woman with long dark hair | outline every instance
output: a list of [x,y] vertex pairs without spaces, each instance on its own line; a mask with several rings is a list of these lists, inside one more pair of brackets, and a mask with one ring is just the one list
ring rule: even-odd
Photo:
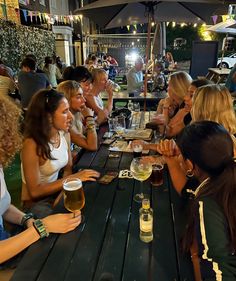
[[[198,242],[196,252],[191,255],[196,255],[200,260],[200,264],[202,280],[236,280],[236,199],[236,161],[234,157],[234,148],[233,141],[228,131],[220,124],[210,121],[201,121],[193,123],[185,128],[177,138],[177,147],[172,143],[176,155],[180,152],[182,156],[182,161],[192,175],[198,180],[199,184],[194,193],[193,205],[191,209],[190,221],[188,225],[188,231],[186,236],[184,246],[189,250],[194,241]],[[188,180],[184,188],[186,191],[189,186]],[[166,160],[169,157],[165,156]]]
[[[69,103],[62,93],[52,90],[40,90],[32,99],[26,115],[25,125],[24,140],[22,154],[22,199],[26,208],[30,208],[33,212],[39,216],[50,214],[52,210],[51,205],[54,201],[55,197],[62,189],[62,185],[63,181],[71,176],[72,172],[72,165],[70,147],[70,137],[68,131],[71,125],[72,115],[69,109]],[[84,181],[91,180],[95,181],[100,174],[93,170],[83,170],[72,175]],[[64,170],[62,179],[58,179],[60,169]]]

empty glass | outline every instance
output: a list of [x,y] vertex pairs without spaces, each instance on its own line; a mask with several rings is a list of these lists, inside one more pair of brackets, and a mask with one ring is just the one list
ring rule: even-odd
[[117,120],[115,117],[108,117],[108,120],[109,132],[114,132],[116,130]]
[[140,104],[138,102],[134,102],[136,103],[133,103],[133,110],[136,112],[140,112]]
[[116,117],[116,128],[115,130],[119,138],[122,138],[122,136],[124,132],[126,127],[125,117],[124,115],[120,115]]

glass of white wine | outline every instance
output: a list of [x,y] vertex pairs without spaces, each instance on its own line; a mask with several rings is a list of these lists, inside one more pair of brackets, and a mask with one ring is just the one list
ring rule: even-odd
[[147,161],[146,161],[141,157],[136,157],[138,158],[134,158],[131,163],[130,170],[133,176],[136,180],[140,181],[140,193],[135,194],[134,199],[135,202],[141,203],[144,198],[143,189],[143,181],[149,178],[152,172],[152,164]]
[[82,186],[82,182],[80,179],[76,178],[68,178],[63,182],[64,200],[64,205],[67,210],[74,213],[75,211],[80,210],[84,207],[85,203],[85,199],[84,192]]

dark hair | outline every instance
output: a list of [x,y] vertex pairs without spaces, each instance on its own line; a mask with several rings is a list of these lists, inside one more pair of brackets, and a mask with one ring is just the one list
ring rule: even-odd
[[26,58],[30,58],[33,59],[37,64],[37,59],[35,55],[33,54],[28,54],[24,57]]
[[92,82],[92,75],[86,67],[82,66],[78,66],[74,68],[72,67],[67,67],[63,73],[63,79],[66,80],[74,80],[80,83],[80,82],[84,82],[88,81]]
[[51,57],[47,56],[46,58],[45,56],[45,67],[48,68],[49,64],[52,64],[53,63],[53,59]]
[[41,157],[46,160],[47,159],[52,159],[50,152],[49,141],[50,141],[51,121],[50,119],[57,109],[61,101],[65,96],[61,93],[60,93],[55,90],[51,89],[52,90],[41,90],[35,94],[32,98],[27,111],[25,122],[24,137],[27,138],[33,138],[37,145],[37,155]]
[[214,84],[212,81],[208,80],[205,78],[198,78],[200,79],[196,79],[191,82],[191,85],[197,88],[208,85],[210,85]]
[[30,70],[34,71],[36,68],[36,64],[35,60],[31,59],[33,58],[27,57],[21,62],[21,67],[20,65],[21,69],[23,67],[29,67],[30,69]]
[[[201,121],[199,122],[195,122],[190,125],[186,126],[177,138],[177,144],[184,158],[190,160],[193,164],[198,166],[199,169],[208,174],[210,180],[201,188],[196,197],[196,201],[193,205],[193,211],[199,199],[206,196],[213,198],[218,204],[221,207],[228,222],[229,232],[232,247],[236,250],[236,211],[235,207],[236,197],[236,164],[234,160],[234,147],[232,138],[226,129],[221,125],[215,122],[209,121]],[[194,218],[194,213],[192,219],[192,224],[190,221],[190,229],[189,233],[193,238]]]

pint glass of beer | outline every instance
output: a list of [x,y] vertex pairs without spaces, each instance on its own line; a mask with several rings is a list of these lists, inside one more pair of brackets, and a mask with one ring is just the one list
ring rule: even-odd
[[84,207],[85,203],[85,198],[82,186],[82,183],[80,179],[76,178],[69,178],[63,182],[64,198],[64,205],[67,210],[71,212],[73,212],[77,210],[81,210]]
[[143,148],[142,144],[136,144],[134,145],[133,146],[133,156],[134,158],[141,157],[142,156],[142,152]]
[[163,171],[164,165],[161,163],[157,163],[159,164],[153,164],[152,167],[152,172],[150,178],[151,184],[154,186],[159,186],[163,184]]

